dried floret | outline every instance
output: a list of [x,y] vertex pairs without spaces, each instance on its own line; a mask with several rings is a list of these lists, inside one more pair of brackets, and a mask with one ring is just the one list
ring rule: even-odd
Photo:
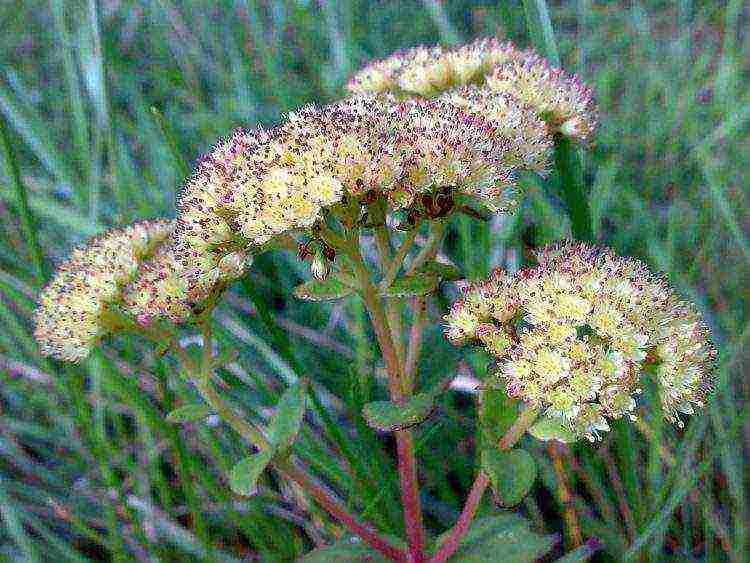
[[97,340],[115,327],[117,320],[110,312],[110,306],[120,299],[123,286],[134,277],[141,262],[149,257],[155,247],[169,236],[172,226],[169,221],[144,221],[122,229],[113,230],[91,241],[85,246],[73,251],[71,257],[59,267],[54,278],[43,290],[40,297],[40,303],[35,315],[36,328],[35,335],[43,354],[63,360],[77,361],[86,357]]
[[601,431],[609,429],[607,420],[635,416],[636,397],[641,391],[641,380],[647,368],[655,371],[663,411],[668,421],[679,421],[679,413],[692,413],[694,406],[701,406],[709,389],[711,365],[715,352],[708,339],[708,331],[693,307],[677,299],[664,280],[654,275],[639,261],[615,256],[609,249],[579,244],[566,243],[545,248],[539,252],[539,266],[522,270],[513,276],[497,270],[487,281],[471,286],[446,317],[446,335],[453,344],[479,343],[500,360],[497,376],[506,386],[508,393],[544,410],[545,416],[557,419],[577,435],[595,439]]

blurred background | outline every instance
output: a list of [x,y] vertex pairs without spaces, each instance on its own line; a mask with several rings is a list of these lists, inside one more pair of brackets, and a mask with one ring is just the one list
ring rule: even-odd
[[[647,389],[639,424],[616,424],[601,444],[549,449],[529,441],[539,460],[540,478],[519,511],[541,532],[561,535],[550,561],[568,551],[571,526],[602,543],[596,561],[746,561],[748,509],[746,495],[748,344],[750,116],[748,6],[744,1],[488,1],[166,0],[122,1],[4,0],[0,5],[0,535],[0,560],[241,560],[290,561],[343,533],[297,490],[269,475],[255,498],[232,497],[224,475],[245,452],[237,436],[216,422],[175,426],[163,421],[174,405],[196,400],[192,388],[173,374],[174,365],[136,340],[111,342],[80,366],[63,365],[41,358],[32,337],[32,315],[40,286],[73,247],[106,228],[140,219],[174,215],[175,197],[198,157],[235,126],[271,125],[302,104],[342,98],[347,77],[365,62],[417,44],[455,44],[490,34],[560,56],[561,64],[594,88],[601,110],[601,130],[583,157],[597,239],[622,254],[642,258],[704,312],[720,350],[717,393],[708,408],[680,431],[660,423]],[[384,397],[375,347],[358,301],[322,305],[295,302],[289,292],[309,274],[291,255],[264,255],[216,313],[219,344],[241,353],[221,374],[228,397],[245,411],[263,419],[286,383],[303,374],[316,381],[315,403],[295,452],[312,470],[386,532],[402,533],[392,441],[366,427],[359,413],[364,402]],[[454,522],[474,475],[475,406],[471,382],[482,376],[482,363],[443,342],[438,320],[458,291],[449,285],[434,300],[420,378],[427,384],[453,371],[469,384],[446,395],[437,414],[416,430],[428,529],[436,536]],[[475,279],[498,266],[514,268],[528,260],[528,248],[566,237],[569,227],[558,196],[539,179],[528,178],[524,206],[518,215],[485,223],[455,221],[446,240],[445,254]],[[552,24],[528,31],[527,17]]]

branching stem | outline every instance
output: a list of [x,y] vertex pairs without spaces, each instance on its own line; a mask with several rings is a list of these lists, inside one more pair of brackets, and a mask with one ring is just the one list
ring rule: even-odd
[[[349,252],[360,286],[360,291],[369,315],[382,352],[389,378],[389,388],[392,401],[402,401],[409,397],[411,386],[404,376],[403,364],[399,359],[382,301],[376,286],[372,282],[371,275],[364,263],[359,246],[358,235],[355,234],[349,247]],[[397,442],[398,464],[406,532],[409,543],[409,561],[413,563],[426,562],[425,539],[412,432],[408,429],[395,432],[395,437]]]
[[[451,531],[449,536],[429,563],[443,563],[456,552],[462,539],[468,530],[478,508],[482,498],[489,484],[489,477],[481,470],[472,486],[461,514],[456,524]],[[508,450],[517,442],[536,419],[538,412],[536,408],[529,408],[521,413],[512,426],[501,439],[498,446],[501,450]]]
[[[262,450],[271,447],[263,432],[246,421],[227,403],[215,389],[211,380],[213,370],[210,321],[206,319],[202,324],[203,334],[203,351],[200,364],[193,359],[187,351],[174,340],[171,347],[203,398],[220,417],[225,422],[249,443]],[[371,524],[362,522],[347,510],[344,504],[330,491],[301,469],[292,465],[290,461],[274,460],[271,465],[277,470],[296,482],[314,498],[320,505],[345,526],[375,549],[393,561],[407,562],[406,553],[381,536]]]

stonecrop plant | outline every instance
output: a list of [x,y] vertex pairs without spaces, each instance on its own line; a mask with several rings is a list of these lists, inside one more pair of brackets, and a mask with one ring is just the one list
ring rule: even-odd
[[[532,455],[516,446],[525,433],[541,441],[602,441],[614,420],[635,421],[641,408],[658,409],[665,419],[679,426],[710,398],[715,351],[700,313],[639,260],[623,257],[591,240],[568,240],[537,250],[532,263],[516,271],[498,269],[487,279],[467,283],[457,266],[436,259],[453,216],[485,221],[491,213],[515,214],[523,198],[523,174],[537,174],[543,181],[573,148],[584,148],[595,136],[598,117],[591,90],[576,77],[554,67],[538,55],[492,38],[456,48],[419,47],[371,64],[350,79],[350,97],[326,106],[303,106],[273,128],[237,129],[202,159],[179,197],[177,219],[143,222],[108,232],[73,252],[41,294],[34,333],[44,354],[69,362],[83,361],[103,339],[123,335],[148,339],[160,353],[175,355],[181,376],[189,378],[206,402],[203,410],[188,404],[169,414],[170,420],[189,420],[214,412],[246,441],[249,453],[228,474],[228,484],[237,495],[253,495],[266,468],[295,483],[362,542],[337,545],[313,551],[314,560],[470,561],[483,537],[473,525],[492,526],[491,519],[472,522],[485,490],[491,486],[497,502],[509,508],[519,503],[533,484],[536,472]],[[390,399],[367,404],[362,414],[370,427],[395,436],[406,538],[388,537],[351,511],[356,501],[344,502],[308,472],[294,455],[293,443],[303,424],[308,381],[289,386],[267,425],[234,409],[214,384],[214,372],[231,358],[231,351],[214,349],[211,314],[234,282],[251,274],[254,256],[273,251],[290,251],[309,264],[311,279],[295,289],[293,297],[314,301],[362,299],[381,353]],[[424,389],[417,370],[431,297],[444,283],[458,283],[463,293],[439,322],[450,344],[483,353],[492,360],[478,390],[484,410],[511,404],[516,417],[499,430],[497,442],[481,441],[476,478],[459,519],[447,533],[433,538],[423,525],[418,469],[412,428],[428,418],[455,375],[447,372],[443,383]],[[555,541],[523,527],[502,541],[518,542],[519,561],[543,557]],[[590,232],[586,198],[576,191],[561,198],[570,206],[572,234]],[[200,355],[180,336],[199,331]],[[646,388],[654,389],[658,401],[644,401]],[[504,403],[483,401],[491,394],[503,396]]]

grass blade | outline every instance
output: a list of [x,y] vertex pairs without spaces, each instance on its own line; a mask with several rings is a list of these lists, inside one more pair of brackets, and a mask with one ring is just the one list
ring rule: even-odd
[[21,225],[35,271],[38,283],[42,285],[48,276],[46,264],[37,236],[37,226],[29,207],[28,194],[20,173],[20,169],[4,118],[0,115],[0,151],[3,157],[4,166],[6,173],[15,192]]

